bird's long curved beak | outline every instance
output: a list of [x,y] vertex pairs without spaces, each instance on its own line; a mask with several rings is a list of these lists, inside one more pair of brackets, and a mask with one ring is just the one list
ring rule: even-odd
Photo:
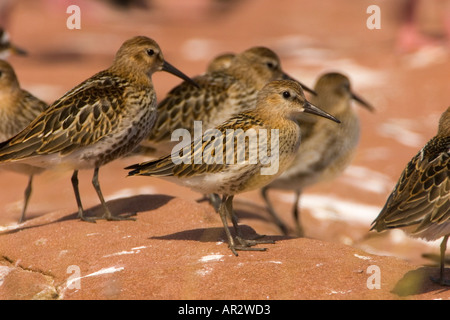
[[363,99],[357,95],[355,93],[351,92],[351,98],[359,103],[364,107],[370,111],[370,112],[374,112],[375,110],[375,108]]
[[304,112],[320,116],[328,119],[333,121],[337,123],[341,123],[341,121],[328,113],[310,103],[311,102],[306,101],[305,102],[303,105],[303,112]]
[[166,61],[164,61],[163,65],[162,70],[172,74],[182,79],[199,88],[199,85],[189,77],[176,68]]
[[303,90],[308,92],[316,96],[317,96],[317,93],[312,89],[308,87],[301,82],[296,79],[285,73],[283,73],[282,79],[285,80],[292,80],[298,82],[301,86]]

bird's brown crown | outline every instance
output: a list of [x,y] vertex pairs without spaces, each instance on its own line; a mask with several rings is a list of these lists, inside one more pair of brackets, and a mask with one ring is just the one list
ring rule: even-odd
[[284,76],[281,66],[280,60],[276,53],[270,49],[265,47],[253,47],[237,55],[230,65],[230,69],[234,72],[241,73],[245,75],[247,79],[251,80],[257,83],[257,86],[261,87],[268,82],[274,80],[282,79]]
[[117,73],[129,75],[151,75],[153,72],[162,70],[164,62],[163,55],[159,46],[154,40],[144,36],[136,36],[124,42],[116,54],[112,68]]
[[437,136],[440,137],[449,137],[450,135],[450,107],[448,107],[446,111],[442,114],[440,118],[438,132]]

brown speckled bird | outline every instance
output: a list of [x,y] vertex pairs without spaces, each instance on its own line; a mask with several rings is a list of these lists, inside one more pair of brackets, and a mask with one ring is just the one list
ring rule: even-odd
[[26,51],[18,47],[12,43],[11,43],[9,35],[5,30],[0,28],[0,59],[5,59],[11,55],[26,55],[27,53]]
[[234,59],[235,55],[234,53],[225,53],[217,56],[208,64],[207,69],[207,73],[215,72],[224,70],[228,68],[231,64],[233,59]]
[[[258,94],[255,108],[235,115],[214,129],[207,130],[203,136],[192,142],[187,151],[181,157],[178,151],[157,160],[145,162],[127,167],[130,176],[139,175],[160,177],[179,184],[189,187],[195,191],[205,194],[213,193],[222,195],[222,200],[218,211],[221,217],[231,251],[237,256],[236,250],[265,250],[260,248],[249,248],[258,243],[267,243],[267,241],[247,240],[242,237],[237,224],[237,220],[233,212],[232,203],[234,195],[262,187],[274,179],[283,172],[293,159],[300,143],[300,129],[295,117],[302,112],[307,112],[325,117],[338,122],[335,118],[311,104],[305,99],[302,88],[298,82],[289,80],[280,80],[271,82],[264,86]],[[229,230],[227,223],[227,216],[231,217],[236,233],[237,245]],[[271,160],[269,165],[268,154],[277,160],[275,166]],[[241,161],[238,155],[245,156]],[[255,141],[250,137],[259,137]],[[251,160],[252,154],[257,156]],[[263,151],[264,147],[266,151],[265,156]],[[244,139],[248,135],[250,139]]]
[[289,168],[277,179],[262,189],[262,195],[267,204],[268,210],[283,233],[287,234],[288,230],[286,226],[277,215],[267,195],[268,189],[294,190],[296,194],[293,209],[293,214],[297,235],[303,236],[304,232],[299,215],[299,198],[302,190],[318,182],[331,180],[340,174],[350,164],[359,141],[360,131],[359,118],[351,103],[354,99],[372,112],[373,108],[369,104],[352,92],[349,79],[341,73],[331,72],[319,77],[314,89],[318,95],[311,97],[311,102],[339,119],[342,122],[338,125],[324,119],[303,114],[299,116],[302,141],[296,157]]
[[432,280],[442,285],[450,286],[450,281],[444,279],[445,255],[448,239],[450,235],[450,106],[441,116],[437,134],[422,148],[418,154],[411,159],[401,174],[397,183],[378,216],[374,221],[371,230],[381,231],[394,228],[401,228],[412,237],[423,238],[429,242],[443,237],[440,248],[440,275],[439,279],[432,278]]
[[8,140],[0,144],[0,163],[24,163],[43,168],[60,167],[73,170],[72,182],[78,207],[78,215],[81,220],[95,221],[95,219],[85,218],[78,189],[78,170],[94,168],[93,185],[101,202],[104,213],[102,217],[108,220],[119,220],[128,218],[112,216],[104,200],[98,180],[99,167],[109,162],[125,155],[136,147],[148,134],[156,119],[156,96],[151,77],[154,72],[163,70],[178,76],[187,81],[191,80],[164,60],[160,47],[154,40],[143,36],[138,36],[125,41],[118,51],[111,66],[81,83],[52,104],[21,132]]
[[[253,47],[239,54],[225,55],[222,61],[220,57],[213,60],[212,71],[193,78],[200,87],[195,87],[189,83],[184,82],[172,89],[158,105],[158,118],[149,136],[142,143],[144,151],[153,148],[154,153],[149,156],[160,156],[170,153],[176,142],[171,141],[172,131],[182,128],[189,130],[192,134],[194,130],[194,121],[202,121],[202,126],[204,130],[212,128],[218,125],[235,114],[255,107],[257,92],[267,83],[273,80],[288,79],[293,79],[282,70],[279,57],[272,50],[265,47]],[[311,91],[306,86],[302,85],[305,90]]]
[[[34,120],[38,115],[46,109],[48,105],[20,87],[17,77],[11,65],[4,60],[0,60],[0,141],[4,141],[18,133]],[[9,170],[29,175],[29,179],[27,187],[25,191],[24,203],[21,216],[19,223],[24,221],[29,200],[32,190],[32,186],[33,176],[43,171],[44,169],[25,164],[14,164],[10,163],[2,166],[0,168]]]

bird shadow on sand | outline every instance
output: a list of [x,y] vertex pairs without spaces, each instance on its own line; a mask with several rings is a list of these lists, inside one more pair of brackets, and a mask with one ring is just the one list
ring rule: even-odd
[[[106,203],[110,211],[113,216],[121,216],[136,215],[140,213],[140,212],[151,211],[163,206],[170,201],[174,197],[166,195],[159,194],[155,195],[139,195],[115,199],[107,201]],[[54,220],[43,223],[33,223],[33,219],[28,220],[22,225],[16,228],[0,233],[1,234],[9,234],[24,230],[43,226],[65,221],[78,219],[78,212],[74,212]],[[102,206],[100,204],[85,210],[85,217],[95,217],[102,216],[103,212]],[[82,222],[86,224],[90,222]],[[39,219],[40,217],[35,218]]]
[[[138,195],[125,198],[120,198],[107,201],[106,203],[113,217],[114,216],[121,216],[136,215],[141,212],[151,211],[163,206],[169,202],[174,197],[166,195],[159,194],[157,195]],[[85,210],[85,217],[98,217],[103,215],[103,207],[99,204],[91,208]],[[76,212],[56,220],[61,221],[73,219],[78,219],[78,212]]]
[[[431,278],[439,278],[439,268],[437,267],[424,266],[417,269],[407,272],[396,284],[394,288],[391,292],[403,298],[416,295],[433,292],[439,297],[439,294],[450,290],[450,286],[442,286],[432,281]],[[450,277],[450,269],[447,268],[445,274],[447,278]]]
[[[207,242],[227,242],[225,231],[223,227],[215,227],[211,228],[199,228],[181,231],[165,235],[159,236],[155,236],[149,237],[149,239],[166,240],[177,240]],[[245,225],[239,225],[242,234],[245,239],[253,239],[257,238],[263,240],[270,240],[277,241],[290,239],[291,237],[286,236],[274,235],[261,235],[257,233],[254,229],[249,226]],[[236,235],[233,228],[230,226],[230,231],[233,237]]]

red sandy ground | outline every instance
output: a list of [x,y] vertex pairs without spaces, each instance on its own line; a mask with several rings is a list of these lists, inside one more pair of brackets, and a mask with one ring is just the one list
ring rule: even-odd
[[[370,222],[381,208],[406,163],[436,132],[439,115],[448,107],[448,84],[450,65],[447,48],[442,46],[415,52],[399,53],[396,49],[399,9],[390,1],[377,1],[381,9],[381,30],[368,30],[366,8],[374,1],[298,1],[278,0],[239,1],[229,8],[213,10],[212,1],[195,1],[181,7],[175,1],[152,1],[149,9],[118,10],[99,1],[79,1],[82,17],[81,31],[66,29],[68,1],[20,1],[11,13],[8,28],[13,40],[29,51],[29,56],[9,58],[23,87],[48,102],[52,102],[81,81],[108,66],[121,43],[129,37],[140,34],[154,38],[160,45],[168,61],[190,76],[203,73],[210,58],[224,52],[238,52],[255,45],[267,45],[280,55],[284,70],[312,87],[317,76],[325,71],[336,70],[349,75],[355,91],[375,106],[376,114],[360,109],[362,133],[358,152],[349,170],[335,181],[315,186],[305,191],[305,197],[318,195],[372,208],[370,212],[362,209],[349,219],[334,201],[327,205],[327,216],[323,217],[309,207],[302,212],[307,237],[282,236],[266,212],[258,192],[242,194],[236,198],[236,209],[244,229],[250,236],[256,232],[278,241],[266,252],[242,252],[235,258],[227,247],[219,218],[208,204],[195,202],[202,196],[187,189],[153,178],[125,178],[125,166],[143,160],[139,158],[120,159],[100,169],[100,183],[114,215],[137,211],[136,221],[84,223],[76,220],[76,206],[70,182],[70,172],[48,172],[36,177],[27,222],[17,227],[27,177],[4,171],[0,183],[0,269],[0,299],[355,299],[450,299],[450,292],[428,280],[439,272],[422,254],[439,254],[438,244],[408,239],[401,232],[369,233]],[[93,216],[100,211],[97,197],[90,183],[92,171],[84,171],[79,174],[83,204]],[[274,191],[270,194],[281,216],[292,229],[290,193]],[[171,75],[160,73],[153,76],[159,99],[180,81]],[[368,267],[373,265],[380,267],[381,289],[368,289]],[[68,282],[74,274],[68,266],[74,266],[81,273],[80,288],[75,288]],[[369,174],[354,176],[357,168],[364,168]],[[376,187],[382,185],[372,192],[363,187]]]

